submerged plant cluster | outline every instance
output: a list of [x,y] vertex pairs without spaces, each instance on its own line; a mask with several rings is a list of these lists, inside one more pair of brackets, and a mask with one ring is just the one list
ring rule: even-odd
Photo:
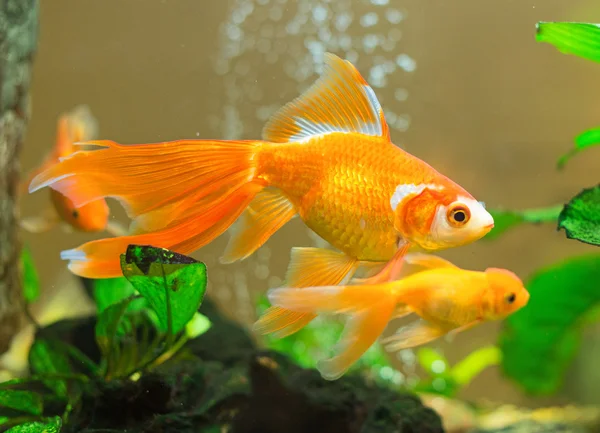
[[[242,397],[251,394],[276,405],[319,413],[319,404],[326,401],[332,425],[316,431],[334,431],[335,422],[359,422],[363,431],[377,431],[391,421],[397,427],[421,422],[425,430],[397,430],[402,431],[443,431],[438,418],[405,391],[453,397],[482,370],[495,364],[527,393],[538,396],[555,394],[561,388],[565,371],[579,349],[581,327],[599,320],[600,282],[600,252],[595,252],[556,263],[538,271],[525,283],[531,297],[528,306],[507,318],[497,344],[483,347],[453,366],[439,353],[425,346],[417,351],[417,360],[428,375],[413,383],[403,383],[385,353],[377,343],[352,368],[348,376],[328,385],[339,395],[333,403],[325,397],[321,378],[312,370],[320,353],[333,346],[343,326],[329,321],[324,327],[316,320],[292,336],[281,340],[266,339],[267,347],[294,361],[289,364],[272,352],[258,356],[246,336],[224,342],[215,337],[206,347],[193,343],[209,331],[217,319],[201,315],[207,280],[206,265],[189,257],[152,246],[130,245],[121,257],[122,278],[94,280],[90,291],[98,311],[91,325],[94,341],[82,346],[63,340],[64,330],[39,329],[28,356],[30,375],[0,383],[0,426],[11,432],[111,431],[106,416],[140,419],[147,412],[157,413],[153,431],[182,431],[202,424],[205,432],[230,431],[223,426],[236,426],[232,431],[253,431],[240,427],[252,417],[260,418],[262,412]],[[600,184],[583,190],[566,204],[540,209],[493,212],[496,225],[487,238],[492,239],[522,223],[553,223],[571,239],[600,247]],[[538,23],[537,40],[552,44],[563,52],[600,62],[600,25],[576,23]],[[39,283],[28,249],[22,253],[23,297],[27,306],[39,297]],[[558,166],[563,167],[573,155],[600,143],[600,127],[586,131],[575,139],[575,148],[559,159]],[[249,362],[236,368],[242,348],[253,354]],[[270,371],[279,369],[287,379],[285,390]],[[262,297],[257,307],[261,313],[268,305]],[[262,391],[257,388],[258,381],[269,389]],[[121,413],[110,413],[120,406]],[[132,427],[123,420],[123,428]],[[396,410],[405,418],[394,416]],[[364,384],[375,382],[377,387]]]

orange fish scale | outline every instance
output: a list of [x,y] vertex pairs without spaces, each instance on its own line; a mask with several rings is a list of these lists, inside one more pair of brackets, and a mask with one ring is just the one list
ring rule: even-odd
[[397,233],[393,226],[394,214],[390,204],[390,199],[398,185],[405,183],[435,182],[431,175],[434,171],[428,166],[382,138],[354,133],[333,133],[312,138],[302,143],[263,145],[259,154],[258,174],[271,185],[282,190],[291,201],[307,226],[332,245],[347,254],[360,260],[384,261],[389,259],[396,251]]

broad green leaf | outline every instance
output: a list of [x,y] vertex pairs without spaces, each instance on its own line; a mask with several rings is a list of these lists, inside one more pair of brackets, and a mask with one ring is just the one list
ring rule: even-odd
[[134,294],[133,286],[123,277],[116,278],[98,279],[94,281],[94,296],[98,312],[100,314],[109,306],[117,303]]
[[95,328],[96,341],[104,356],[107,356],[110,352],[115,338],[118,334],[119,329],[122,319],[129,307],[131,303],[135,298],[135,294],[115,304],[110,305],[102,311],[99,316]]
[[417,358],[420,364],[424,370],[428,372],[429,375],[436,376],[445,373],[449,372],[449,367],[448,360],[441,354],[437,351],[428,347],[423,347],[417,350]]
[[540,270],[527,281],[526,286],[530,294],[529,305],[506,318],[498,343],[502,353],[501,365],[505,374],[519,383],[527,393],[538,395],[547,395],[556,392],[562,385],[563,375],[573,358],[579,345],[579,329],[588,315],[600,302],[600,254],[576,257]]
[[497,238],[505,232],[512,228],[524,223],[539,224],[550,222],[555,222],[558,218],[558,216],[562,209],[562,206],[553,206],[545,208],[537,208],[519,211],[489,210],[494,219],[494,228],[483,238],[487,240],[492,240]]
[[31,303],[36,301],[40,294],[40,284],[38,275],[30,252],[28,247],[24,245],[21,252],[21,259],[22,285],[23,295],[26,303]]
[[[32,373],[37,375],[52,374],[72,374],[73,372],[68,359],[68,355],[59,349],[55,343],[51,340],[39,339],[34,342],[29,353],[29,362]],[[61,398],[68,398],[68,393],[67,384],[62,380],[49,379],[43,381],[46,386],[54,391],[57,396]]]
[[568,239],[575,239],[588,244],[600,246],[600,184],[592,188],[585,189],[572,199],[565,205],[558,218],[558,230],[564,229]]
[[124,275],[138,292],[145,298],[157,314],[161,331],[166,332],[170,331],[174,334],[182,331],[198,310],[205,293],[207,281],[206,266],[192,258],[172,252],[166,249],[147,246],[129,245],[126,254],[121,255],[121,267]]
[[43,403],[41,395],[33,392],[21,390],[2,389],[4,390],[0,390],[0,406],[28,413],[34,415],[41,415],[43,411]]
[[557,169],[562,169],[567,162],[574,156],[578,153],[587,148],[600,144],[600,128],[593,128],[585,131],[575,138],[575,146],[568,152],[559,158],[557,165]]
[[196,312],[193,317],[185,326],[185,331],[188,338],[191,339],[195,338],[203,334],[211,327],[211,323],[209,319],[205,316],[197,312]]
[[30,422],[15,426],[5,432],[8,433],[60,433],[62,425],[62,421],[60,417],[57,416],[52,418],[48,418],[42,422],[38,421],[34,422]]
[[587,59],[600,62],[600,28],[598,24],[573,22],[537,22],[536,39],[537,41],[551,44],[562,53],[575,55]]

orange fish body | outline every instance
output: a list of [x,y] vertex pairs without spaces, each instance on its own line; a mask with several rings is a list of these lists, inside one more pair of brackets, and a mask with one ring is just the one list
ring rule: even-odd
[[[373,91],[351,63],[326,53],[324,73],[307,91],[275,113],[264,127],[262,140],[182,140],[170,142],[124,145],[109,141],[87,141],[100,149],[76,152],[38,175],[30,184],[30,192],[48,186],[65,195],[78,207],[105,197],[113,197],[121,201],[133,221],[127,236],[92,241],[61,254],[72,272],[92,279],[120,276],[119,256],[129,244],[148,244],[190,254],[218,237],[239,218],[239,223],[232,227],[230,241],[221,260],[225,264],[246,258],[262,245],[275,232],[295,216],[339,251],[316,248],[293,248],[286,279],[290,286],[334,285],[349,280],[361,266],[400,261],[407,248],[412,246],[435,250],[466,244],[484,236],[493,226],[493,218],[469,193],[422,161],[392,144],[383,112]],[[385,278],[393,279],[396,268],[392,265]],[[311,320],[306,315],[298,323]],[[275,307],[273,314],[282,313]]]
[[[50,198],[53,208],[47,209],[42,216],[25,218],[21,222],[23,227],[29,231],[38,233],[48,230],[61,221],[76,230],[84,232],[98,232],[107,229],[109,214],[109,207],[104,199],[95,200],[77,209],[69,198],[55,190],[50,190]],[[57,124],[57,130],[56,143],[52,151],[40,166],[30,174],[26,182],[59,162],[60,158],[66,157],[74,152],[74,143],[91,139],[97,132],[97,123],[86,105],[81,105],[74,108],[71,112],[61,115]],[[109,226],[114,229],[118,226]]]
[[[380,336],[391,319],[415,314],[422,319],[411,324],[395,335],[381,340],[391,352],[424,344],[450,333],[456,334],[483,322],[502,319],[528,304],[529,295],[522,282],[514,273],[504,269],[488,268],[485,272],[463,270],[441,258],[424,254],[409,254],[405,258],[406,262],[420,265],[430,268],[407,276],[400,280],[368,286],[358,285],[303,288],[283,288],[271,290],[268,295],[271,303],[287,311],[309,314],[345,314],[349,316],[335,356],[319,362],[317,366],[324,378],[332,380],[340,377]],[[261,325],[260,320],[256,326],[257,332],[272,333],[276,336],[289,335],[284,326],[274,331]],[[286,324],[295,329],[294,324],[290,321]]]

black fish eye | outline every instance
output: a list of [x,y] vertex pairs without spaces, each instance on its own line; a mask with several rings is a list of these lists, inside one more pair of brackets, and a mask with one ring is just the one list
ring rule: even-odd
[[463,211],[459,210],[454,213],[454,219],[458,222],[464,222],[466,218],[466,214]]
[[79,214],[78,210],[76,209],[75,208],[72,212],[72,216],[75,218],[78,218]]
[[513,293],[512,293],[508,295],[507,300],[508,303],[511,304],[516,300],[516,295]]

